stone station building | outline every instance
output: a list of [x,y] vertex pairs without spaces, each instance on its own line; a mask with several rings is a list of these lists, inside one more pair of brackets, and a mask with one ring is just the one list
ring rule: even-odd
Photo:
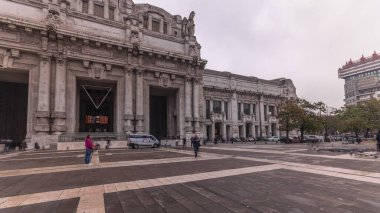
[[4,138],[31,143],[49,144],[56,143],[65,135],[82,135],[92,132],[112,134],[124,134],[134,132],[144,132],[163,137],[176,138],[189,138],[195,133],[211,139],[218,135],[224,138],[237,137],[279,135],[277,114],[277,105],[283,99],[296,97],[295,87],[290,79],[265,80],[235,74],[204,69],[207,61],[202,58],[200,53],[201,47],[195,35],[194,12],[184,18],[178,15],[172,15],[160,8],[147,4],[136,4],[130,0],[0,0],[0,139]]

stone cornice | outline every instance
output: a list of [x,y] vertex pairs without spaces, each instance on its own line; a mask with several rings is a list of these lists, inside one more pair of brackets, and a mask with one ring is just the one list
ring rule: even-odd
[[[110,44],[116,46],[118,46],[130,49],[134,46],[131,44],[112,40],[100,37],[93,36],[82,33],[74,32],[67,30],[57,28],[56,32],[60,37],[64,36],[83,39],[84,40],[89,40],[106,44]],[[3,17],[0,16],[0,23],[14,24],[15,25],[25,27],[42,31],[46,32],[48,28],[44,25],[39,23],[25,22],[27,21]],[[194,58],[189,56],[171,52],[157,49],[153,49],[148,47],[141,46],[139,49],[141,52],[145,52],[153,54],[161,55],[166,57],[167,56],[184,60],[191,62],[194,62]],[[198,59],[196,60],[197,65],[203,67],[207,62],[206,60]],[[31,51],[33,49],[27,48],[21,48],[27,51]],[[35,49],[34,51],[40,51]]]
[[170,41],[173,41],[178,43],[185,44],[185,40],[181,38],[179,38],[172,36],[156,32],[145,29],[142,29],[142,32],[146,35],[147,35],[158,38]]
[[73,10],[68,10],[68,11],[67,15],[73,17],[77,18],[82,19],[93,22],[110,26],[122,29],[124,29],[126,28],[126,24],[123,23],[118,21],[113,21],[105,18],[101,18],[94,15],[83,13]]

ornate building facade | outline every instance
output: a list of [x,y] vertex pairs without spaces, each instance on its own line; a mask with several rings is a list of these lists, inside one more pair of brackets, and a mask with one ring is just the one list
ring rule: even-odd
[[346,106],[351,105],[355,105],[360,102],[369,100],[375,98],[380,98],[380,56],[375,51],[371,56],[367,57],[362,56],[359,60],[355,61],[350,60],[338,70],[339,79],[340,78],[345,80],[345,87],[344,85],[345,96],[344,100]]
[[195,35],[194,11],[187,17],[172,15],[160,8],[147,4],[136,4],[131,0],[0,0],[0,138],[8,138],[44,144],[56,143],[60,135],[93,132],[119,133],[144,132],[163,137],[189,138],[194,133],[213,138],[217,135],[224,137],[231,137],[251,135],[278,135],[278,121],[275,117],[277,104],[285,98],[296,97],[295,88],[290,79],[280,79],[268,81],[256,78],[203,69],[208,61],[201,58],[201,47]]

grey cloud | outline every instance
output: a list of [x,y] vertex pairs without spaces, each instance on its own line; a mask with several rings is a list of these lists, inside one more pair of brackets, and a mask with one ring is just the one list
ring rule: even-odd
[[345,63],[349,58],[358,59],[362,54],[369,55],[376,49],[380,53],[380,31],[378,27],[380,1],[372,0],[280,0],[237,0],[231,1],[217,0],[135,0],[135,3],[149,3],[163,8],[173,14],[188,15],[192,10],[196,11],[196,34],[202,46],[202,57],[209,61],[207,68],[270,79],[284,77],[292,79],[297,88],[298,95],[312,101],[325,101],[329,106],[339,107],[343,105],[344,81],[337,78],[337,69]]

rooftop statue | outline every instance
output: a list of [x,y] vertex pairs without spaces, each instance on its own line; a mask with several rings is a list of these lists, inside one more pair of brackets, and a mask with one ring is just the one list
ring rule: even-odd
[[189,18],[184,17],[182,21],[182,33],[183,37],[190,36],[194,36],[195,34],[195,26],[194,21],[195,13],[196,12],[192,11],[189,16]]

